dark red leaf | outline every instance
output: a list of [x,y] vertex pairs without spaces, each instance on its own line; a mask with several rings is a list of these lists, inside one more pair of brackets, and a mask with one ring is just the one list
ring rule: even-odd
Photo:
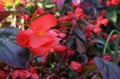
[[4,19],[12,13],[11,11],[2,11],[4,12],[0,12],[0,21]]
[[83,42],[81,42],[77,37],[76,39],[77,51],[80,53],[82,53],[86,51],[85,44],[84,46]]

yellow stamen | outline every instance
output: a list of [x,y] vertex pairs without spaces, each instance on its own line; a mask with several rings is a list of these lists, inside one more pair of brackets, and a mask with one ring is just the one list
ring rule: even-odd
[[44,36],[45,34],[44,30],[39,30],[36,32],[38,36]]

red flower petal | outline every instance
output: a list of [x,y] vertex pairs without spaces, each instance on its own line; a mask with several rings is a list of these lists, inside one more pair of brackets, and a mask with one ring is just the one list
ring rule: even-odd
[[16,38],[18,44],[23,47],[29,47],[29,41],[30,43],[29,36],[30,35],[33,33],[31,30],[25,30],[27,31],[23,31],[18,34]]
[[66,50],[67,49],[66,46],[57,46],[53,48],[55,49],[54,50],[61,52]]
[[71,48],[70,47],[67,51],[67,56],[66,57],[68,58],[73,55],[75,54],[75,50]]
[[39,79],[39,77],[37,73],[31,73],[31,75],[32,79]]
[[19,74],[20,79],[25,79],[26,77],[26,72],[23,70],[21,70],[21,72]]
[[42,36],[41,37],[36,35],[37,34],[31,34],[30,39],[30,46],[33,48],[37,48],[43,45],[49,44],[53,42],[54,40],[53,36],[49,33],[46,33],[46,35]]
[[44,15],[40,17],[32,22],[31,23],[31,27],[33,31],[42,30],[48,31],[50,28],[56,26],[57,22],[56,18],[54,18],[56,17],[51,14],[47,14],[45,15]]
[[20,70],[15,70],[12,74],[12,79],[16,79],[18,77]]
[[108,54],[104,54],[103,57],[105,60],[112,60],[112,55]]
[[0,12],[3,12],[7,10],[4,8],[5,7],[0,5]]
[[7,77],[7,73],[5,73],[5,72],[0,70],[0,79],[6,79]]
[[84,17],[84,13],[82,8],[76,8],[74,12],[74,15],[78,18],[79,17],[83,18]]
[[82,65],[80,63],[73,61],[72,61],[70,65],[72,68],[78,72],[81,72],[82,70]]
[[47,53],[48,55],[49,49],[48,47],[37,47],[39,48],[34,48],[32,49],[31,47],[31,53],[32,53],[38,56],[45,56]]

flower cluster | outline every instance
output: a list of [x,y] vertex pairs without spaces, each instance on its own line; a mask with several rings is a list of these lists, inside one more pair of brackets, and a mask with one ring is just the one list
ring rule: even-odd
[[115,6],[119,4],[120,2],[120,0],[107,0],[106,2],[106,6],[109,6],[107,7],[111,6]]
[[[35,79],[100,79],[104,78],[113,79],[113,75],[116,79],[120,79],[119,73],[120,69],[117,65],[120,65],[120,58],[119,60],[120,52],[119,54],[120,48],[120,27],[119,29],[120,21],[120,0],[30,0],[9,0],[3,1],[5,0],[0,0],[0,14],[4,16],[0,18],[0,26],[3,22],[10,21],[4,24],[10,24],[11,28],[7,27],[0,29],[0,61],[3,60],[3,63],[0,62],[0,75],[0,79],[7,79],[5,78],[16,79],[18,78],[23,79],[30,79],[28,78]],[[6,17],[11,14],[12,15],[3,21],[4,17]],[[5,25],[1,25],[0,27],[2,27]],[[11,11],[6,11],[7,9]],[[104,75],[107,73],[109,75]],[[111,62],[114,61],[115,63]]]

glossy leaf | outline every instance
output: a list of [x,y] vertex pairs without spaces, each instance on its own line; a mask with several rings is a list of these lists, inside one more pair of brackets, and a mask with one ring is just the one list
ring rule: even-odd
[[78,39],[76,38],[77,51],[80,53],[82,53],[86,51],[85,45],[82,43],[84,42],[82,42]]
[[117,12],[116,11],[113,11],[109,12],[104,16],[110,19],[111,21],[116,22],[117,20]]
[[94,57],[94,60],[97,66],[101,72],[101,73],[103,77],[103,79],[120,79],[120,74],[119,76],[120,71],[120,67],[114,63],[110,61],[105,60],[99,57]]
[[6,9],[4,8],[5,7],[0,5],[0,21],[4,19],[12,13],[11,11],[6,11]]
[[4,12],[0,12],[0,21],[4,19],[12,13],[11,11],[2,11]]
[[84,53],[80,54],[77,58],[77,61],[80,61],[82,65],[86,65],[88,62],[88,58],[86,54]]
[[11,1],[12,0],[6,0],[4,5],[5,7],[10,9],[11,8],[13,7]]
[[74,37],[71,37],[67,43],[67,47],[69,48],[73,46],[72,45],[74,44]]
[[0,61],[5,62],[7,64],[12,65],[18,67],[26,67],[27,65],[27,60],[29,55],[29,51],[28,50],[21,47],[16,43],[16,37],[17,33],[21,30],[15,28],[9,27],[3,27],[5,28],[0,28]]
[[91,42],[95,43],[98,48],[103,48],[105,44],[105,41],[97,39],[98,40],[94,40]]
[[79,28],[75,28],[74,31],[77,37],[81,39],[79,40],[82,40],[85,44],[87,42],[86,37],[84,33],[85,32],[82,32]]

